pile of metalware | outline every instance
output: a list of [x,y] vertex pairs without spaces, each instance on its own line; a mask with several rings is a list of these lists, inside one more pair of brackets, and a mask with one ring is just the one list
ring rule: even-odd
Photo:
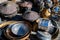
[[0,40],[55,40],[53,39],[57,38],[58,34],[59,34],[59,30],[58,25],[56,22],[60,22],[60,0],[0,0]]

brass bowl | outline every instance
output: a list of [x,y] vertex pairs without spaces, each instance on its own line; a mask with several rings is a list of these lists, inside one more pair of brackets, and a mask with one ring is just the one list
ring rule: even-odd
[[[17,39],[23,40],[24,39],[25,40],[25,39],[28,39],[29,36],[31,31],[31,24],[25,21],[8,21],[8,22],[3,23],[0,25],[2,28],[7,27],[7,29],[4,31],[4,34],[7,39],[14,40],[15,39],[16,40]],[[26,34],[20,37],[19,36],[17,36],[11,32],[11,29],[8,27],[10,25],[12,24],[22,23],[25,24],[27,27],[28,28],[28,32]],[[8,25],[8,26],[7,25]]]

